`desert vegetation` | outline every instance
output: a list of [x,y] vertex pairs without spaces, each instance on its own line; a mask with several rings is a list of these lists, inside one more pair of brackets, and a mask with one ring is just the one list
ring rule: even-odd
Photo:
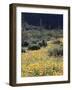
[[[23,39],[24,38],[22,45],[21,63],[21,67],[22,65],[21,70],[22,72],[21,73],[22,77],[26,77],[39,76],[47,76],[45,75],[50,76],[63,75],[63,43],[62,30],[54,31],[56,30],[43,30],[43,33],[42,31],[40,32],[39,30],[39,33],[37,29],[37,31],[35,30],[31,31],[25,31],[21,34],[24,34],[23,37],[24,35]],[[26,40],[24,37],[25,37],[25,32],[27,35]],[[30,36],[28,36],[29,33]]]
[[24,77],[42,76],[58,76],[63,75],[63,29],[58,27],[59,28],[55,27],[57,28],[54,27],[53,29],[50,25],[48,27],[47,25],[45,26],[41,25],[42,24],[41,20],[42,21],[41,19],[40,21],[40,26],[29,25],[26,21],[25,25],[23,22],[22,28],[22,32],[21,35],[22,33],[21,37],[22,36],[21,40],[22,38],[21,42],[22,40],[21,44],[22,48],[21,46],[21,76]]

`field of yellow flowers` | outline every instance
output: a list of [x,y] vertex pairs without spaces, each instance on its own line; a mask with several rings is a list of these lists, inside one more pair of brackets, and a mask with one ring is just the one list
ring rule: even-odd
[[42,48],[38,50],[30,51],[30,50],[25,53],[22,53],[21,56],[21,76],[24,77],[41,76],[56,76],[63,75],[63,57],[57,56],[59,57],[49,56],[48,55],[48,48],[50,48],[55,45],[51,44],[51,42],[47,44],[49,45],[46,47],[42,47]]

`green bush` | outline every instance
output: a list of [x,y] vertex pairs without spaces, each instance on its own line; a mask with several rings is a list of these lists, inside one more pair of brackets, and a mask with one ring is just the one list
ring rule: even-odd
[[26,49],[22,47],[21,50],[21,52],[25,53],[26,51]]
[[46,40],[42,40],[37,43],[40,45],[41,48],[42,46],[45,47],[47,46],[47,44]]
[[34,44],[37,44],[37,41],[33,41],[30,43]]
[[29,44],[29,42],[25,41],[23,41],[22,44],[23,47],[27,47]]
[[40,49],[40,46],[37,44],[30,44],[28,47],[29,50],[36,50]]
[[54,39],[53,44],[60,44],[63,43],[59,40],[55,40]]
[[40,46],[41,48],[43,46],[42,41],[39,41],[38,43]]
[[48,49],[48,55],[51,56],[63,56],[63,47],[59,45],[58,46]]

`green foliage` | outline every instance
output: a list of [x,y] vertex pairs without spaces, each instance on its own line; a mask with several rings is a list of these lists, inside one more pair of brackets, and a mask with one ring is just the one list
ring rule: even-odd
[[29,42],[25,41],[23,41],[22,44],[23,47],[27,47],[29,44]]
[[55,45],[57,46],[49,49],[48,50],[48,55],[51,56],[63,56],[63,47],[59,45]]
[[39,41],[44,40],[48,41],[54,38],[54,39],[58,38],[63,37],[63,31],[61,30],[52,30],[44,29],[42,30],[28,30],[22,31],[22,42],[25,41],[32,42],[33,41],[37,41],[35,42]]
[[42,44],[45,48],[47,46],[47,42],[44,40],[42,40]]
[[41,48],[42,46],[45,47],[47,46],[47,44],[46,40],[42,40],[37,43],[40,45]]
[[41,48],[43,46],[42,41],[39,41],[38,43],[40,46]]
[[51,43],[56,44],[61,44],[63,43],[59,40],[55,40]]
[[21,52],[25,53],[26,51],[26,49],[22,47]]
[[34,41],[33,39],[32,44],[37,44],[37,41]]
[[40,49],[40,46],[37,44],[30,44],[28,47],[29,50],[36,50]]

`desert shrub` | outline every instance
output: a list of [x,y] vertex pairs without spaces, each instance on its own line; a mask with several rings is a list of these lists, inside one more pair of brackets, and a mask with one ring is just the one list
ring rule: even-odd
[[40,46],[37,44],[30,44],[28,47],[29,50],[36,50],[40,49]]
[[54,39],[53,44],[60,44],[63,43],[59,40],[55,40]]
[[61,44],[59,45],[63,47],[63,43],[59,43]]
[[37,43],[41,46],[40,47],[44,46],[45,48],[47,46],[47,42],[44,40],[40,41]]
[[23,43],[22,41],[22,46],[25,47],[27,47],[29,44],[29,42],[25,41]]
[[47,39],[47,41],[50,41],[52,37],[48,36]]
[[47,42],[44,40],[42,40],[42,44],[45,48],[47,46]]
[[21,48],[21,52],[25,53],[26,51],[26,49],[25,48]]
[[39,41],[38,43],[40,46],[41,48],[43,46],[42,41]]
[[37,41],[32,41],[32,44],[37,44]]
[[63,56],[63,47],[59,45],[58,46],[48,49],[48,55],[51,56]]

